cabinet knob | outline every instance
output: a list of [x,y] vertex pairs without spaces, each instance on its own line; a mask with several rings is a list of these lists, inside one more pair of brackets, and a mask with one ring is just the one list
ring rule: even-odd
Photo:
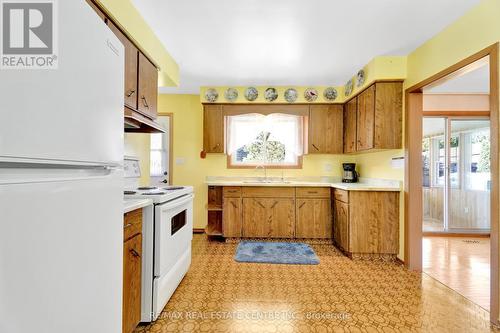
[[313,148],[315,148],[318,152],[320,149],[314,144],[312,144]]
[[135,95],[135,90],[130,90],[126,95],[127,97],[131,97],[134,93]]
[[145,96],[142,96],[141,98],[143,102],[144,107],[149,108],[149,105],[148,104]]

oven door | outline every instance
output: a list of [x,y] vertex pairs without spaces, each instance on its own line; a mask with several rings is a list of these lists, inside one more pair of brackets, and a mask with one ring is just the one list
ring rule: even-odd
[[190,250],[193,231],[193,196],[195,195],[191,194],[160,205],[155,205],[155,235],[154,258],[154,273],[155,277],[163,277],[170,271],[186,251]]

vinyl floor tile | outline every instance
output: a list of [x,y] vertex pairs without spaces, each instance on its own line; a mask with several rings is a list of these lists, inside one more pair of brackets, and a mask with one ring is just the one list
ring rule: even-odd
[[209,241],[205,235],[194,235],[192,264],[188,273],[156,322],[138,327],[134,333],[165,332],[243,332],[269,333],[291,332],[496,332],[489,324],[489,313],[427,275],[408,271],[400,265],[393,262],[352,260],[345,257],[330,244],[311,244],[320,259],[320,265],[285,265],[238,263],[233,258],[238,244]]

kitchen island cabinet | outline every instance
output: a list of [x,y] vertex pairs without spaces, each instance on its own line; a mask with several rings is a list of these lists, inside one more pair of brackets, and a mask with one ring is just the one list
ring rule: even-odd
[[351,257],[358,255],[385,255],[394,256],[398,253],[399,247],[399,192],[377,191],[346,191],[335,188],[333,201],[334,211],[334,242],[338,248]]

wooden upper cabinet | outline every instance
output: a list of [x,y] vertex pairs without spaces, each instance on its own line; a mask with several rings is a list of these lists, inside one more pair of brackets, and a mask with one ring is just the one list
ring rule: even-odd
[[106,22],[107,18],[105,14],[101,10],[92,0],[86,0],[86,1],[89,5],[96,13],[102,20],[104,22]]
[[375,119],[374,142],[375,148],[386,149],[397,149],[402,148],[402,109],[403,87],[401,82],[381,82],[376,84],[375,115]]
[[357,100],[357,137],[356,142],[358,151],[374,149],[398,149],[402,147],[402,82],[377,82],[358,95]]
[[153,119],[157,119],[157,109],[158,87],[158,72],[156,67],[141,53],[139,53],[138,88],[138,111],[147,116]]
[[138,54],[139,54],[138,50],[135,46],[118,28],[113,22],[109,21],[108,25],[124,46],[125,57],[124,98],[124,105],[136,110],[138,106],[138,90]]
[[343,151],[343,110],[342,105],[310,105],[309,130],[309,147],[308,152],[314,154],[341,154]]
[[203,148],[206,153],[224,153],[224,122],[223,109],[221,105],[204,105],[204,113]]
[[357,137],[356,139],[357,117],[357,98],[355,98],[350,101],[344,105],[344,136],[343,145],[344,143],[343,152],[346,153],[351,153],[356,152],[356,143]]
[[372,85],[360,94],[357,98],[357,150],[359,151],[366,150],[374,148],[375,110],[375,85]]

